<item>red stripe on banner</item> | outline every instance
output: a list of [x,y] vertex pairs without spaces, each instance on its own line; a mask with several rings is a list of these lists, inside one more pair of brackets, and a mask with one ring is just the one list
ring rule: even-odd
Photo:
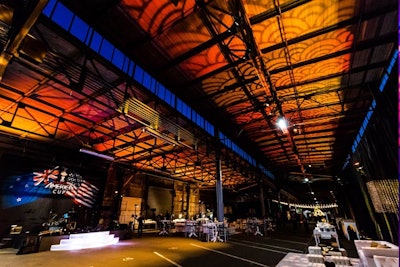
[[79,196],[75,194],[77,193],[73,193],[69,191],[65,193],[67,195],[71,197],[74,203],[83,205],[90,208],[94,206],[92,205],[95,204],[91,201],[86,200],[88,199],[83,199],[79,197]]
[[65,194],[73,199],[74,203],[83,205],[91,208],[94,204],[95,203],[97,194],[99,190],[97,187],[89,183],[90,182],[83,181],[79,187],[75,187],[72,189],[66,192]]

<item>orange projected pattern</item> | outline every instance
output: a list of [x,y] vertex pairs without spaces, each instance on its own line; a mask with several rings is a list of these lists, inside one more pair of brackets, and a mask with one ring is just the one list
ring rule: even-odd
[[[91,22],[95,32],[100,34],[193,109],[186,112],[204,118],[239,146],[268,164],[267,169],[299,172],[298,168],[309,164],[323,166],[317,171],[328,175],[342,167],[373,98],[372,93],[381,79],[390,56],[397,45],[397,13],[389,0],[377,1],[373,6],[364,1],[314,0],[179,0],[175,6],[172,1],[122,0],[112,4],[98,3],[94,9],[83,8],[87,1],[62,1],[75,8],[84,21]],[[213,137],[196,127],[188,120],[143,88],[147,86],[163,91],[161,87],[152,80],[149,85],[139,84],[142,77],[125,77],[119,66],[114,65],[100,55],[92,55],[84,43],[39,21],[39,25],[29,33],[49,46],[43,62],[33,62],[24,55],[14,58],[7,68],[0,87],[0,130],[13,137],[37,139],[51,144],[69,142],[75,147],[89,146],[96,151],[116,157],[118,161],[141,170],[152,170],[188,181],[202,182],[206,186],[214,184],[216,172]],[[166,117],[194,134],[198,141],[196,150],[178,143],[180,137],[165,129],[156,129],[169,138],[155,137],[145,131],[147,121],[139,121],[124,115],[121,111],[127,97],[134,97],[157,112],[156,117]],[[244,160],[222,146],[224,186],[233,187],[241,183],[252,184],[255,176],[242,171],[249,169]],[[282,114],[290,123],[287,135],[274,125]],[[141,72],[131,64],[132,72],[140,76]],[[88,74],[81,77],[84,68]]]

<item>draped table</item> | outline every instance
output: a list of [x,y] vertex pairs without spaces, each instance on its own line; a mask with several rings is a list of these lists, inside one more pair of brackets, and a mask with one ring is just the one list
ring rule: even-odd
[[162,228],[160,232],[159,231],[159,235],[167,235],[169,234],[170,224],[171,226],[171,221],[169,220],[161,220],[162,226]]
[[317,223],[317,224],[313,231],[313,235],[317,246],[321,243],[321,239],[330,239],[334,238],[335,239],[339,249],[340,247],[337,231],[336,233],[336,228],[332,225],[328,223]]

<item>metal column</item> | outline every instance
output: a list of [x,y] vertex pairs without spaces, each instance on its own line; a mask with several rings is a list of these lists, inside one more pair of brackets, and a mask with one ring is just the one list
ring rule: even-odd
[[222,178],[221,161],[219,158],[219,156],[217,156],[216,163],[217,167],[216,182],[216,192],[217,212],[217,217],[218,221],[222,222],[224,219],[224,212],[223,193]]
[[259,181],[260,199],[261,213],[261,217],[263,224],[264,235],[265,233],[266,235],[266,226],[265,221],[266,217],[265,206],[264,195],[264,191],[262,181]]

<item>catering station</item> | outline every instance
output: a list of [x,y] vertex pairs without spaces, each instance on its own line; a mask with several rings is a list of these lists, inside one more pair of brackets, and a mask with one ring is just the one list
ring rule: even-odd
[[333,238],[336,242],[338,247],[340,248],[340,246],[337,232],[335,226],[325,221],[323,222],[317,222],[316,226],[313,231],[313,235],[317,246],[321,243],[321,239],[329,240]]

